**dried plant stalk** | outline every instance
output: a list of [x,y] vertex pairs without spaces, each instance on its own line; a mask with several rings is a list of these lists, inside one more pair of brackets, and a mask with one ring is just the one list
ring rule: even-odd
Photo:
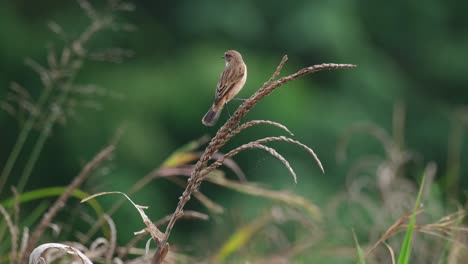
[[[124,258],[136,244],[144,238],[145,238],[146,234],[147,234],[147,230],[146,229],[136,233],[138,233],[138,235],[133,238],[123,249],[121,249],[118,255],[119,258]],[[185,211],[183,215],[179,218],[191,219],[208,220],[209,216],[205,214],[195,211]],[[172,215],[172,214],[166,216],[162,218],[153,224],[157,227],[161,226],[169,221]]]
[[104,217],[110,228],[110,234],[111,234],[109,242],[109,247],[105,255],[106,263],[112,263],[112,257],[116,249],[117,232],[115,224],[111,217],[105,214],[104,213]]
[[267,124],[275,126],[282,129],[292,136],[293,136],[293,133],[285,126],[279,123],[273,121],[265,120],[251,120],[253,121],[249,121],[241,125],[237,128],[231,132],[231,136],[237,135],[239,133],[245,129],[250,128],[248,127],[254,126],[260,124]]
[[321,221],[322,219],[322,214],[320,209],[315,205],[306,199],[300,196],[295,195],[284,191],[275,191],[259,187],[253,184],[242,184],[225,178],[219,175],[215,175],[212,173],[207,176],[207,181],[227,188],[235,190],[239,192],[259,197],[263,197],[269,199],[273,201],[277,201],[288,205],[293,207],[306,209],[314,219]]
[[[207,165],[213,154],[217,152],[223,146],[235,135],[230,132],[237,128],[240,121],[258,102],[271,93],[277,88],[288,82],[298,78],[302,76],[326,69],[330,70],[335,69],[353,68],[357,66],[350,64],[321,64],[308,67],[288,76],[275,80],[280,73],[288,57],[285,55],[269,80],[249,98],[244,102],[218,131],[212,139],[193,169],[186,188],[179,200],[179,202],[166,228],[163,239],[157,242],[158,246],[151,263],[161,263],[169,250],[167,241],[178,218],[186,204],[190,199],[192,194],[197,190],[206,176],[211,171],[207,170]],[[288,139],[287,141],[302,146],[306,146],[301,143]],[[318,159],[312,150],[314,158]],[[262,143],[258,141],[254,143]]]
[[10,216],[3,206],[0,203],[0,212],[3,216],[6,222],[11,235],[11,244],[12,244],[10,260],[13,263],[17,263],[16,260],[18,249],[17,251],[18,239],[18,230],[17,226],[14,225],[12,220]]
[[114,143],[111,143],[97,154],[82,170],[79,175],[75,177],[71,184],[67,187],[66,191],[61,195],[43,216],[39,224],[28,240],[27,245],[25,249],[21,254],[20,263],[25,263],[25,260],[29,255],[36,245],[39,239],[47,227],[58,212],[59,210],[63,208],[67,201],[71,196],[72,192],[79,187],[90,174],[92,172],[104,161],[108,159],[113,152],[115,148]]
[[225,159],[230,158],[244,150],[249,149],[255,148],[262,149],[268,152],[273,156],[280,160],[282,162],[292,175],[295,183],[297,183],[297,177],[294,171],[287,160],[274,149],[260,144],[255,142],[251,142],[246,144],[245,144],[233,150],[228,153],[222,158],[218,160],[209,166],[207,167],[205,171],[212,171],[217,167],[221,165]]
[[[2,191],[20,155],[23,151],[25,144],[33,129],[39,129],[39,135],[26,163],[22,168],[22,172],[16,186],[18,191],[22,192],[30,177],[35,167],[42,150],[56,124],[66,122],[68,116],[74,115],[73,105],[76,100],[72,95],[77,92],[76,78],[83,66],[86,59],[93,59],[92,50],[89,43],[96,35],[105,30],[111,30],[116,31],[121,29],[117,20],[117,11],[130,11],[133,5],[120,0],[114,1],[108,1],[106,11],[101,14],[95,10],[90,0],[77,0],[79,5],[90,20],[89,25],[75,38],[68,37],[60,25],[54,22],[48,23],[49,28],[65,42],[60,52],[50,47],[47,57],[47,63],[42,65],[31,58],[24,61],[39,77],[44,89],[35,101],[20,84],[15,83],[11,85],[12,94],[8,95],[5,101],[0,100],[0,107],[12,114],[26,112],[25,122],[2,170],[0,176],[0,192]],[[112,53],[102,54],[103,58],[107,56],[110,61],[118,61],[132,54],[114,49]],[[96,102],[87,102],[88,107],[96,107]]]

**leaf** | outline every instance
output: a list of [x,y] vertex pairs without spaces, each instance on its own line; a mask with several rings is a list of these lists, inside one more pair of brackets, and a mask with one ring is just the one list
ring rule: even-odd
[[362,249],[359,244],[358,240],[354,231],[353,229],[352,234],[353,232],[353,237],[355,242],[358,253],[359,261],[360,264],[365,264],[365,260],[364,253]]
[[412,238],[414,233],[414,229],[416,220],[416,216],[419,206],[425,183],[427,172],[433,165],[429,164],[428,167],[423,175],[422,181],[419,190],[413,211],[411,216],[410,217],[408,228],[401,248],[397,264],[408,264],[410,259],[411,251]]

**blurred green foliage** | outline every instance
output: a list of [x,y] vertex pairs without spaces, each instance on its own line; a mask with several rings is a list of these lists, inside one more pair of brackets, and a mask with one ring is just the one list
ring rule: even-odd
[[[200,121],[212,101],[216,84],[224,65],[221,57],[225,50],[235,49],[241,52],[248,67],[248,81],[239,97],[247,98],[267,80],[284,54],[290,56],[282,74],[291,73],[303,67],[326,62],[358,64],[358,68],[351,70],[321,72],[286,85],[261,102],[246,118],[253,119],[268,119],[284,124],[294,133],[296,138],[314,149],[322,160],[326,173],[325,177],[308,155],[295,147],[278,144],[278,151],[288,159],[299,177],[298,184],[294,185],[286,169],[273,158],[260,151],[248,151],[237,156],[236,160],[251,181],[258,181],[278,189],[286,189],[310,199],[317,204],[325,204],[344,184],[344,175],[352,162],[365,153],[384,154],[378,142],[360,135],[351,141],[348,161],[340,165],[335,160],[337,140],[352,124],[363,121],[375,123],[390,131],[392,127],[392,114],[395,103],[402,102],[406,107],[405,146],[420,155],[421,165],[433,160],[439,165],[438,179],[443,183],[446,168],[448,142],[453,125],[461,122],[453,114],[468,101],[468,77],[466,70],[468,43],[466,11],[468,3],[456,1],[331,1],[212,1],[135,1],[136,10],[121,19],[137,26],[136,32],[101,34],[92,41],[92,47],[106,45],[134,50],[134,56],[120,65],[88,61],[76,82],[86,84],[91,83],[108,89],[115,95],[96,99],[99,109],[79,108],[75,117],[69,119],[65,125],[56,127],[43,152],[26,190],[68,184],[84,164],[122,128],[123,134],[109,172],[86,186],[86,192],[109,191],[122,191],[163,162],[172,151],[187,142],[206,134],[213,136],[217,128],[205,128]],[[88,20],[74,1],[21,1],[0,1],[0,99],[6,98],[10,82],[15,81],[26,87],[33,96],[38,96],[41,88],[39,78],[23,62],[27,56],[43,63],[46,59],[48,47],[61,45],[61,40],[47,29],[47,21],[56,21],[71,36],[78,34]],[[170,183],[160,180],[151,183],[133,199],[149,206],[148,215],[158,218],[172,212],[182,189]],[[254,217],[267,202],[207,184],[201,187],[204,193],[230,210]],[[0,167],[7,158],[23,123],[4,112],[0,112]],[[259,126],[234,138],[225,151],[244,142],[280,132],[267,126]],[[115,218],[121,240],[126,242],[141,225],[135,213],[134,221],[129,225],[129,217]],[[194,227],[209,228],[205,223],[179,222],[174,235],[176,241],[191,231],[195,237],[203,231],[192,231]],[[15,185],[20,168],[15,167],[8,185]],[[460,140],[461,157],[467,157],[467,144]],[[129,205],[116,215],[125,216],[134,213]],[[461,161],[460,176],[468,173],[468,166]],[[468,185],[467,177],[460,177],[461,190]],[[234,101],[227,106],[232,113],[240,102]],[[28,155],[26,146],[18,164]],[[225,109],[221,121],[226,120],[229,112]],[[203,210],[195,201],[188,205]],[[105,198],[108,206],[113,199]]]

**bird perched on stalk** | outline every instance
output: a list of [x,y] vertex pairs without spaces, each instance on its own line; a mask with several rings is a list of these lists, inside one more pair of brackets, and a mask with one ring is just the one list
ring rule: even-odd
[[234,50],[229,50],[224,53],[225,67],[218,82],[215,97],[215,101],[209,110],[202,119],[202,123],[206,126],[211,126],[215,125],[225,104],[235,97],[244,86],[247,78],[247,68],[240,53]]

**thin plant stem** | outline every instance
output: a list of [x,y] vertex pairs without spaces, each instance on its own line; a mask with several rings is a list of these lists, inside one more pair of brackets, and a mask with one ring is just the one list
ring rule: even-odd
[[[23,127],[13,148],[2,171],[0,178],[0,193],[2,193],[2,190],[6,182],[23,147],[25,142],[29,135],[39,115],[31,114]],[[44,89],[40,96],[36,105],[37,109],[39,109],[39,112],[49,97],[52,91],[51,87]]]
[[[60,113],[62,106],[66,101],[70,90],[76,75],[80,71],[80,66],[77,66],[66,82],[63,86],[64,91],[60,95],[60,96],[52,107],[51,112],[47,118],[43,128],[42,127],[41,133],[35,145],[27,163],[20,177],[19,183],[17,188],[20,193],[26,184],[34,168],[45,143],[56,120],[62,113]],[[94,35],[98,32],[109,26],[111,21],[105,20],[94,20],[82,34],[74,41],[69,45],[74,48],[74,51],[79,59],[75,65],[82,61],[86,54],[83,47],[90,39]]]
[[[36,164],[45,143],[57,119],[60,115],[61,107],[68,97],[70,87],[74,80],[75,75],[72,75],[68,81],[64,86],[64,90],[61,94],[57,101],[55,106],[51,110],[51,112],[46,120],[45,124],[41,131],[40,135],[37,141],[21,175],[17,188],[18,192],[22,192]],[[78,68],[75,73],[79,71]]]
[[86,164],[78,175],[74,179],[67,188],[48,210],[45,214],[43,214],[42,218],[35,230],[32,233],[28,241],[24,251],[21,254],[19,263],[26,263],[25,260],[30,254],[34,247],[37,243],[47,227],[59,211],[64,208],[64,206],[74,190],[80,187],[90,174],[95,171],[95,169],[99,167],[101,163],[108,159],[113,153],[116,147],[114,142],[111,142],[109,145],[102,149],[99,153],[95,155],[93,159]]
[[446,176],[445,185],[447,195],[452,199],[457,197],[459,193],[459,183],[460,171],[461,151],[463,144],[463,124],[460,124],[459,120],[455,117],[456,119],[452,121],[452,125],[448,141],[448,147]]
[[22,192],[33,170],[42,150],[45,143],[49,135],[51,129],[57,118],[59,114],[58,110],[56,111],[52,111],[49,118],[47,119],[47,123],[44,128],[43,128],[39,137],[31,153],[27,163],[21,175],[17,188],[18,192]]

